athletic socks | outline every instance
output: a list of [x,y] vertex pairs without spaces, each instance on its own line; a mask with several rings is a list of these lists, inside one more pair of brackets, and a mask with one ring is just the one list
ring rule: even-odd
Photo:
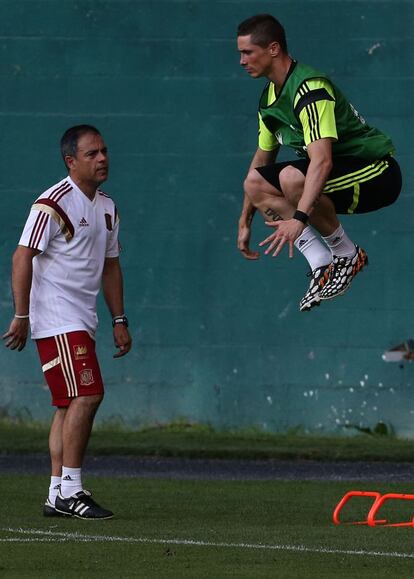
[[54,505],[56,497],[60,489],[61,485],[61,477],[57,476],[51,476],[48,498],[51,504]]
[[81,468],[71,468],[62,466],[62,471],[61,488],[60,493],[63,498],[67,498],[80,491],[83,490],[81,476]]
[[307,226],[299,237],[295,240],[294,245],[304,256],[307,260],[312,271],[320,267],[330,264],[332,260],[332,255],[328,248],[326,247],[314,233],[310,226]]
[[352,242],[344,231],[341,225],[329,236],[323,238],[326,243],[331,250],[332,254],[339,257],[345,257],[349,258],[353,257],[356,253],[356,245]]

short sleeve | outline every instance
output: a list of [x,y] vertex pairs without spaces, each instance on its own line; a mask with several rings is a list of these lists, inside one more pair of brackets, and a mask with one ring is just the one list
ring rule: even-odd
[[48,246],[51,239],[61,230],[55,220],[51,218],[50,214],[47,212],[32,208],[26,222],[23,232],[19,241],[19,245],[38,250],[42,252],[45,251]]
[[114,205],[114,211],[113,215],[109,221],[113,221],[114,224],[112,229],[111,229],[107,238],[107,243],[105,257],[110,258],[118,257],[120,252],[120,247],[118,239],[119,229],[119,216],[116,208]]
[[295,97],[294,106],[295,112],[301,123],[303,130],[305,144],[307,145],[319,139],[326,138],[338,139],[335,116],[335,99],[334,90],[331,84],[327,79],[321,78],[316,78],[305,81],[300,87]]
[[273,151],[279,148],[279,144],[274,134],[269,131],[263,121],[260,112],[258,114],[259,131],[258,132],[258,144],[259,148],[265,151]]

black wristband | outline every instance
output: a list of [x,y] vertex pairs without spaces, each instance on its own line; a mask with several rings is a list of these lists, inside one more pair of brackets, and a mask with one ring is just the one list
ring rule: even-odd
[[299,210],[296,210],[293,216],[293,219],[295,219],[301,222],[306,225],[308,221],[309,217],[306,213]]
[[124,326],[128,327],[128,320],[126,316],[124,315],[120,316],[115,316],[112,321],[112,326],[115,327],[115,325],[119,324],[126,325]]

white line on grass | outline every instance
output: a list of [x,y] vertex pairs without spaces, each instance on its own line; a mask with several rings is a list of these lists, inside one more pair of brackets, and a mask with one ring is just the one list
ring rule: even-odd
[[0,543],[5,542],[65,542],[69,541],[88,542],[116,542],[142,544],[152,544],[175,545],[208,547],[286,551],[325,554],[335,554],[380,557],[410,559],[414,559],[414,553],[394,552],[362,550],[331,549],[322,547],[308,547],[304,545],[236,543],[202,541],[200,540],[171,538],[172,539],[161,539],[141,537],[130,537],[99,535],[90,535],[78,533],[71,533],[19,528],[15,529],[11,528],[0,528],[0,532],[12,533],[13,534],[39,536],[35,538],[0,538]]

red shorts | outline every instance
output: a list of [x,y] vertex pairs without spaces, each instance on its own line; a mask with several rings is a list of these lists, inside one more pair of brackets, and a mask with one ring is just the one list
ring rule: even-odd
[[104,391],[101,373],[95,350],[95,342],[86,331],[76,331],[56,336],[36,340],[38,350],[45,378],[52,394],[52,405],[60,407],[67,407],[73,398],[80,396],[101,395]]

